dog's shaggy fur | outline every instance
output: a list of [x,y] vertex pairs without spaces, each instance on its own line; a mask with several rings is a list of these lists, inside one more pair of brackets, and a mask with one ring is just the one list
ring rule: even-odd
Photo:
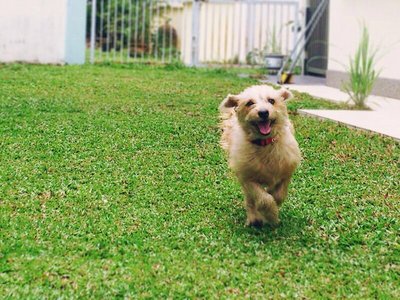
[[286,197],[289,183],[293,173],[300,162],[301,156],[297,141],[295,140],[293,127],[288,117],[285,101],[293,96],[287,89],[275,90],[271,87],[266,85],[251,86],[237,95],[229,95],[224,99],[219,107],[222,121],[221,126],[223,131],[221,139],[221,146],[228,154],[230,167],[235,173],[242,187],[244,193],[247,212],[247,224],[258,227],[266,223],[273,225],[279,224],[278,208]]

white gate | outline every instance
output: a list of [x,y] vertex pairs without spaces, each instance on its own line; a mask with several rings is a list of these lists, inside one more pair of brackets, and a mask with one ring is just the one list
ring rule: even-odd
[[297,29],[299,25],[299,10],[298,1],[292,0],[213,0],[203,1],[191,0],[187,1],[171,0],[167,1],[155,0],[89,0],[88,3],[91,14],[90,41],[90,62],[97,62],[111,61],[116,62],[170,62],[178,60],[190,65],[227,64],[263,64],[265,55],[273,53],[285,55],[289,54],[297,37]]

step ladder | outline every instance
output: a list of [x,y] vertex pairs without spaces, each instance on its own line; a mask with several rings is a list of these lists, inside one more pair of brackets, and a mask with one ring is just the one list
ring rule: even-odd
[[[321,0],[315,11],[307,24],[304,29],[299,36],[289,56],[286,57],[279,71],[277,76],[279,84],[289,83],[293,75],[293,72],[302,52],[304,51],[305,47],[317,25],[322,16],[326,9],[329,3],[329,0]],[[287,72],[284,71],[290,61],[290,65]],[[297,28],[294,29],[297,30]]]

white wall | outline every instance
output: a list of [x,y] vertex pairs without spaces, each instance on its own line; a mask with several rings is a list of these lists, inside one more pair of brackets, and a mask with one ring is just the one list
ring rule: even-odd
[[[84,25],[75,32],[70,32],[69,28],[73,28],[73,24],[77,22],[76,16],[85,18],[86,6],[86,0],[0,0],[0,62],[6,62],[21,61],[25,62],[42,63],[54,63],[59,64],[71,62],[80,63],[84,62],[84,45],[85,23],[79,22]],[[83,50],[78,59],[76,53],[73,57],[68,51],[73,48],[67,44],[70,41],[76,43],[83,43],[83,47],[79,45]],[[68,9],[73,1],[73,6],[78,8],[80,12],[69,12]],[[74,38],[78,34],[78,39]]]
[[330,6],[329,37],[329,57],[328,70],[337,71],[346,71],[342,64],[348,65],[349,61],[349,56],[354,54],[358,44],[361,33],[362,24],[365,23],[369,31],[372,44],[378,48],[378,54],[379,60],[376,68],[381,70],[381,77],[393,79],[400,79],[400,0],[330,0]]

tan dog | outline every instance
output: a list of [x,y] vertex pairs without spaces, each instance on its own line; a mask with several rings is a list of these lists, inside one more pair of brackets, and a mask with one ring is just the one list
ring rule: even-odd
[[295,140],[293,127],[289,119],[285,102],[293,95],[285,89],[275,90],[271,87],[266,85],[258,85],[246,89],[238,95],[228,95],[219,106],[222,121],[221,126],[223,130],[221,141],[221,145],[227,152],[229,156],[229,165],[236,175],[244,191],[247,213],[247,224],[253,226],[260,227],[266,222],[273,226],[279,224],[278,208],[286,197],[289,183],[293,173],[300,162],[301,156],[297,141]]

